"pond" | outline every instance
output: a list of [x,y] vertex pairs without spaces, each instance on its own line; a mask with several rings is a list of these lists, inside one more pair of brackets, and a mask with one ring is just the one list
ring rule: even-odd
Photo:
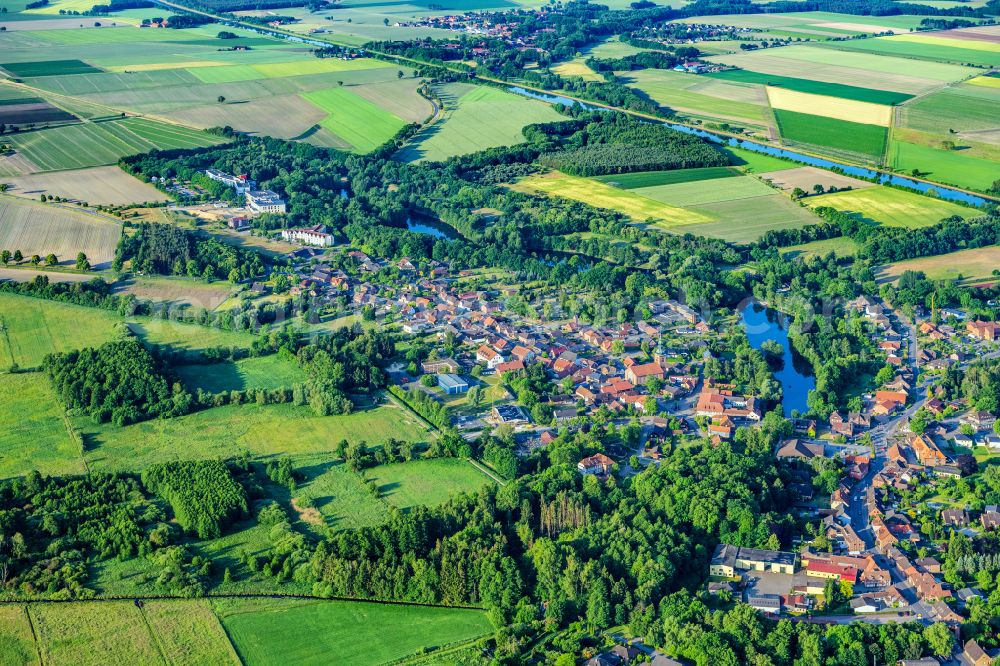
[[417,218],[406,218],[407,230],[417,233],[427,234],[436,238],[447,240],[455,240],[462,237],[454,228],[447,224],[439,221],[421,217]]
[[[872,179],[877,177],[879,183],[909,188],[925,193],[933,190],[942,199],[957,201],[976,206],[983,206],[989,203],[987,199],[956,189],[940,185],[927,183],[897,175],[814,156],[749,140],[737,138],[675,123],[663,123],[670,128],[706,139],[716,143],[745,149],[791,160],[812,166],[828,169],[838,169],[851,176]],[[549,103],[570,106],[576,103],[589,110],[618,110],[604,107],[581,104],[575,100],[559,95],[544,94],[516,86],[508,88],[510,92]]]
[[807,361],[793,351],[787,333],[790,320],[788,316],[768,308],[754,301],[746,305],[740,312],[750,344],[756,349],[760,349],[765,341],[772,340],[782,345],[783,351],[782,368],[774,373],[777,380],[781,383],[783,390],[782,405],[786,416],[790,416],[793,409],[803,414],[808,411],[807,399],[809,391],[815,388],[816,382]]

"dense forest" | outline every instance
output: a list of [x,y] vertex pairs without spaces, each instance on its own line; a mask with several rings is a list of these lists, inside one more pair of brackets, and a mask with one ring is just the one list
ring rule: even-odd
[[208,281],[219,279],[237,283],[263,274],[265,269],[263,256],[259,253],[228,245],[214,238],[204,237],[172,225],[142,222],[133,235],[124,234],[118,243],[113,264],[114,270],[121,271],[126,261],[131,261],[132,271],[165,275],[185,275],[189,277],[200,277]]

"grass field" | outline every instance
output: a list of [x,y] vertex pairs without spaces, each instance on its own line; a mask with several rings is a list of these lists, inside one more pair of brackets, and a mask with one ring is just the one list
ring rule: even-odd
[[795,168],[796,164],[788,160],[751,150],[734,147],[722,148],[730,157],[731,163],[748,173],[763,173]]
[[91,470],[113,470],[136,469],[151,464],[186,457],[231,457],[246,451],[257,456],[280,454],[296,455],[329,453],[340,439],[364,440],[374,445],[391,438],[425,443],[431,437],[426,428],[407,412],[391,405],[355,412],[349,415],[318,417],[307,407],[299,407],[289,404],[261,406],[248,404],[215,408],[172,419],[149,421],[124,427],[100,426],[81,420],[78,424],[85,434],[88,448],[86,455]]
[[184,385],[191,393],[201,389],[212,393],[253,388],[271,389],[282,388],[289,388],[296,384],[305,383],[306,375],[293,361],[280,358],[276,355],[243,359],[238,361],[205,365],[180,366],[177,370]]
[[227,331],[222,329],[149,317],[135,317],[128,320],[128,328],[145,344],[166,346],[175,351],[196,351],[214,347],[229,347],[248,348],[255,337],[251,333]]
[[0,293],[0,317],[3,321],[7,347],[0,350],[0,359],[8,360],[2,367],[9,367],[10,358],[23,368],[38,367],[46,354],[99,345],[111,339],[115,324],[120,320],[116,315],[108,311],[10,294]]
[[579,77],[586,81],[594,81],[599,82],[604,80],[601,76],[585,64],[584,59],[581,58],[561,63],[552,67],[551,70],[558,75],[566,77]]
[[698,206],[705,203],[774,196],[776,191],[753,176],[743,175],[738,177],[706,182],[697,181],[638,188],[630,190],[636,194],[668,204],[684,207]]
[[963,85],[944,89],[901,107],[898,114],[900,126],[937,134],[946,135],[952,130],[961,131],[995,129],[1000,128],[1000,120],[997,116],[996,110],[1000,100],[1000,89],[993,89],[975,85],[971,86]]
[[[202,281],[170,276],[144,275],[124,278],[114,283],[113,290],[115,294],[133,294],[139,299],[180,306],[191,305],[213,310],[230,297],[234,290],[233,286],[226,282],[206,283]],[[109,275],[108,280],[114,279]],[[193,341],[199,345],[198,340]]]
[[66,75],[96,73],[102,71],[79,60],[45,60],[47,61],[10,63],[0,64],[0,68],[9,72],[15,77],[25,78],[55,75]]
[[73,664],[81,666],[97,666],[110,663],[163,664],[164,660],[155,640],[142,618],[142,611],[130,602],[90,602],[92,603],[42,604],[29,606],[29,612],[35,628],[40,653],[44,664]]
[[708,167],[701,168],[619,174],[594,177],[594,180],[623,189],[630,189],[643,188],[680,183],[711,180],[738,176],[740,172],[728,167]]
[[684,227],[683,231],[706,236],[721,238],[730,242],[742,243],[755,241],[766,232],[773,229],[796,228],[820,222],[818,218],[783,194],[776,193],[770,196],[766,196],[702,204],[697,207],[698,211],[715,217],[721,221]]
[[39,664],[32,628],[23,606],[6,604],[0,607],[0,661],[7,666],[34,666]]
[[221,624],[208,600],[151,600],[145,602],[142,612],[168,664],[239,665],[240,661]]
[[53,252],[61,264],[74,265],[78,252],[85,252],[93,268],[109,267],[121,234],[120,224],[99,216],[71,209],[67,206],[47,205],[10,197],[0,197],[0,249],[20,250],[26,259],[37,253],[42,258]]
[[830,251],[839,257],[853,256],[857,250],[857,246],[853,239],[846,237],[837,238],[827,239],[794,246],[785,247],[780,250],[781,254],[790,258],[809,258],[826,256]]
[[403,509],[423,505],[434,505],[442,503],[457,492],[473,492],[486,485],[494,482],[464,459],[427,459],[389,465],[385,465],[366,470],[365,477],[374,480],[378,485],[382,497],[391,504]]
[[335,73],[386,68],[387,64],[381,61],[365,58],[344,61],[336,58],[312,58],[312,59],[289,62],[263,63],[252,66],[258,73],[267,77],[286,77],[325,73]]
[[889,160],[893,168],[908,171],[915,168],[926,174],[935,181],[978,190],[987,190],[998,177],[997,162],[963,154],[965,151],[948,151],[907,142],[893,140],[889,149]]
[[319,124],[346,140],[358,152],[369,152],[394,136],[406,123],[401,119],[389,113],[370,101],[343,88],[334,88],[303,94],[303,98],[329,115]]
[[964,250],[947,254],[926,257],[894,263],[883,266],[879,273],[879,280],[895,280],[906,270],[923,272],[931,280],[960,279],[967,284],[983,280],[995,282],[999,279],[993,276],[993,271],[1000,267],[1000,246],[994,246]]
[[817,81],[802,78],[773,75],[742,69],[725,70],[708,74],[706,76],[732,81],[759,84],[796,91],[878,104],[892,105],[899,104],[913,97],[911,94]]
[[524,191],[536,192],[580,201],[596,207],[620,211],[635,221],[642,223],[650,221],[667,228],[714,221],[711,217],[647,198],[628,190],[624,190],[587,178],[566,175],[558,172],[554,172],[546,175],[528,177],[518,182],[515,188]]
[[871,222],[899,227],[918,228],[938,223],[941,219],[954,215],[969,218],[981,215],[980,211],[946,201],[891,188],[878,186],[865,189],[810,197],[804,200],[808,205],[814,207],[829,206]]
[[46,475],[83,474],[85,470],[78,446],[70,437],[63,420],[61,409],[47,377],[40,373],[0,374],[0,421],[4,426],[0,431],[0,478],[21,476],[35,469]]
[[364,666],[395,660],[432,646],[440,646],[473,639],[491,632],[491,627],[484,612],[441,608],[411,607],[362,602],[262,600],[215,600],[213,605],[243,662],[260,666],[282,666],[289,663],[305,665],[330,663],[330,656],[335,654],[337,663],[346,666]]
[[768,124],[767,99],[760,86],[730,82],[660,69],[648,69],[621,74],[622,80],[627,85],[641,90],[661,106],[708,117],[760,124]]
[[414,141],[397,155],[399,160],[410,161],[443,160],[452,156],[472,153],[492,147],[523,143],[521,129],[528,124],[557,121],[564,118],[546,104],[493,88],[456,83],[439,86],[439,94],[446,105],[444,118],[418,134]]
[[383,524],[388,518],[385,503],[374,496],[358,475],[339,463],[325,463],[315,466],[300,467],[299,471],[307,475],[309,482],[299,487],[296,498],[307,497],[312,500],[324,523],[334,529],[352,529]]
[[160,201],[166,201],[167,197],[153,186],[139,180],[115,166],[104,166],[70,171],[34,174],[4,178],[9,187],[8,193],[37,199],[42,194],[61,197],[96,205],[120,205]]
[[865,124],[785,110],[775,109],[774,114],[783,138],[792,141],[862,154],[874,158],[880,157],[884,153],[886,138],[886,127],[870,124]]
[[797,91],[782,87],[770,87],[766,88],[772,108],[826,117],[856,123],[875,125],[886,127],[890,124],[892,117],[892,107],[885,105],[833,97]]

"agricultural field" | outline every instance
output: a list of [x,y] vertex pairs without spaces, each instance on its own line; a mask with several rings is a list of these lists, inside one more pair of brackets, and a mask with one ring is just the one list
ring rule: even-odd
[[107,425],[96,426],[83,418],[76,424],[84,433],[88,443],[86,455],[90,469],[108,471],[141,468],[150,464],[186,457],[232,457],[246,451],[258,457],[279,454],[295,456],[331,452],[335,443],[342,439],[367,441],[374,445],[391,437],[414,442],[427,442],[431,436],[426,427],[410,414],[391,404],[358,411],[348,415],[319,417],[309,408],[287,404],[260,406],[253,403],[214,408],[171,419],[149,421],[122,427]]
[[139,180],[115,166],[103,166],[69,171],[42,173],[9,177],[3,180],[9,185],[8,194],[36,199],[42,194],[86,202],[92,205],[123,205],[127,204],[166,201],[167,197],[153,186]]
[[177,367],[178,373],[185,387],[192,393],[202,390],[213,393],[236,390],[290,388],[294,385],[304,383],[307,376],[294,361],[281,358],[277,355],[249,358],[233,362],[228,362],[205,365],[190,365]]
[[329,655],[337,655],[337,662],[345,666],[359,666],[396,660],[425,649],[473,640],[493,631],[485,615],[482,611],[406,606],[361,602],[256,599],[252,600],[215,600],[212,605],[243,662],[264,666],[292,663],[307,665],[329,663]]
[[594,81],[598,82],[604,80],[602,76],[587,66],[584,58],[579,58],[552,66],[551,71],[563,77],[579,77],[586,81]]
[[815,115],[856,123],[888,127],[892,119],[892,107],[875,103],[831,97],[793,90],[787,88],[767,86],[767,94],[772,109]]
[[887,132],[885,127],[874,124],[866,124],[787,110],[775,109],[774,114],[783,140],[860,155],[863,159],[878,160],[885,151]]
[[812,192],[815,185],[820,184],[826,189],[833,187],[840,189],[861,189],[874,186],[873,183],[815,167],[806,166],[787,168],[771,172],[760,173],[759,177],[775,186],[789,192],[798,187],[807,192]]
[[966,150],[946,150],[904,141],[893,140],[889,147],[889,163],[893,168],[908,172],[913,169],[918,169],[924,176],[937,182],[983,191],[988,189],[997,178],[998,172],[997,161],[967,154]]
[[729,167],[707,167],[703,168],[619,174],[593,177],[593,180],[624,189],[648,188],[658,186],[735,177],[740,175],[738,171]]
[[881,267],[878,276],[880,280],[891,281],[896,279],[905,271],[916,271],[924,273],[931,280],[958,279],[965,284],[974,284],[981,281],[996,282],[998,278],[994,273],[1000,266],[1000,246],[993,246],[964,250],[942,255],[931,256],[889,264]]
[[380,494],[389,504],[404,509],[416,506],[427,506],[441,504],[457,492],[468,492],[473,493],[483,486],[491,484],[492,480],[464,459],[438,458],[379,466],[365,471],[365,477],[375,482],[379,488]]
[[374,103],[343,88],[333,88],[325,90],[302,94],[303,99],[328,114],[319,124],[348,142],[352,148],[360,152],[369,152],[393,137],[406,124],[403,120],[382,109]]
[[[878,32],[906,32],[910,29],[918,26],[923,17],[910,15],[892,16],[867,16],[818,12],[792,12],[777,14],[745,14],[712,16],[712,21],[717,24],[758,29],[777,36],[816,40]],[[681,20],[678,22],[697,23],[704,21],[700,16]]]
[[771,124],[767,109],[768,101],[762,86],[726,81],[666,70],[648,69],[619,74],[622,82],[643,92],[663,107],[705,118],[732,121],[765,127]]
[[208,600],[151,600],[144,603],[142,613],[168,664],[186,664],[239,665],[240,661],[221,624]]
[[902,103],[912,98],[911,94],[818,81],[802,78],[774,75],[743,69],[732,69],[707,74],[703,76],[731,81],[757,84],[800,92],[884,105],[894,105]]
[[6,349],[0,348],[0,359],[7,359],[1,367],[9,367],[11,359],[22,368],[33,368],[39,366],[46,354],[99,345],[113,338],[116,324],[121,320],[116,314],[104,310],[10,294],[0,293],[0,317],[3,321]]
[[941,219],[955,215],[968,219],[980,215],[981,211],[953,203],[901,190],[880,186],[863,189],[809,197],[803,201],[812,207],[829,206],[875,224],[912,228],[918,228],[938,223]]
[[[130,275],[114,282],[112,286],[113,294],[133,294],[138,300],[147,300],[170,306],[194,306],[214,310],[227,300],[234,293],[234,287],[226,282],[207,283],[178,277],[149,275],[139,276]],[[114,278],[109,274],[106,279],[110,281]]]
[[543,122],[552,122],[564,118],[546,104],[493,88],[460,83],[450,83],[438,87],[438,93],[444,103],[444,113],[442,118],[422,131],[396,157],[405,161],[440,161],[456,155],[462,155],[497,146],[516,144],[524,141],[521,130],[525,125]]
[[930,61],[987,67],[996,67],[1000,62],[1000,45],[984,41],[964,40],[939,36],[935,33],[905,34],[871,39],[846,41],[837,43],[835,48],[886,55],[898,56]]
[[61,408],[46,376],[41,373],[21,373],[17,374],[0,374],[0,421],[4,426],[0,431],[0,479],[21,476],[33,470],[48,475],[86,473],[78,444],[69,436]]
[[[593,206],[620,211],[639,223],[650,223],[667,231],[698,234],[722,238],[734,242],[750,242],[771,229],[802,227],[819,221],[809,211],[755,178],[744,175],[687,181],[680,171],[672,184],[629,187],[651,181],[655,174],[631,174],[624,176],[603,177],[604,181],[555,173],[521,179],[516,188],[579,200]],[[787,167],[787,162],[769,158],[768,166],[773,168],[775,161]],[[717,175],[721,173],[713,170],[707,175]],[[615,186],[623,178],[623,185]]]
[[36,254],[43,258],[50,253],[54,254],[62,265],[74,265],[79,252],[85,252],[93,268],[109,267],[114,255],[115,247],[121,236],[121,224],[109,218],[72,209],[69,205],[43,204],[10,197],[0,196],[0,249],[20,250],[26,259]]
[[145,344],[169,347],[175,351],[196,351],[215,347],[248,348],[254,339],[253,333],[238,332],[169,320],[149,317],[132,317],[127,320],[128,329]]
[[37,650],[30,621],[23,606],[6,604],[0,607],[0,657],[5,665],[14,666],[34,666],[39,664]]

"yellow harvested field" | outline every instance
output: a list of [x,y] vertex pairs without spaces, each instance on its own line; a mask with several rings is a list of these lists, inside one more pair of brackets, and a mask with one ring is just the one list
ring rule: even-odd
[[715,222],[714,218],[703,214],[643,197],[628,190],[620,189],[588,178],[571,176],[556,171],[542,176],[531,176],[520,181],[513,187],[517,190],[563,197],[585,203],[595,207],[619,211],[637,222],[652,222],[668,227]]
[[576,60],[562,63],[551,68],[553,72],[562,76],[575,76],[583,78],[586,81],[603,81],[603,78],[584,63]]
[[992,272],[1000,265],[1000,246],[993,246],[964,250],[951,253],[898,262],[883,266],[878,273],[879,280],[891,281],[897,279],[905,270],[923,272],[931,280],[962,278],[963,283],[975,283],[981,281],[997,282]]
[[986,76],[978,76],[967,81],[966,83],[983,87],[1000,88],[1000,77]]
[[886,26],[873,25],[847,22],[821,22],[813,25],[816,27],[822,27],[866,33],[882,33],[891,32],[895,34],[906,32],[905,29]]
[[39,204],[9,197],[0,198],[0,249],[20,250],[26,259],[36,254],[43,258],[50,253],[55,254],[61,264],[73,264],[79,251],[85,252],[93,268],[102,268],[110,264],[114,254],[115,247],[121,235],[121,224],[99,216],[61,206]]
[[231,63],[206,60],[199,60],[195,61],[154,63],[110,66],[106,68],[109,71],[118,73],[131,72],[153,71],[173,69],[195,68],[219,66],[224,66]]
[[760,178],[786,191],[791,191],[797,187],[811,193],[815,185],[819,184],[827,188],[832,186],[841,189],[849,188],[856,189],[861,189],[875,185],[872,183],[811,166],[804,166],[794,168],[756,174]]
[[982,40],[972,39],[961,39],[949,37],[942,37],[932,34],[923,34],[909,33],[895,36],[891,40],[905,42],[961,48],[986,51],[995,53],[1000,52],[1000,43]]
[[9,186],[8,193],[36,200],[43,194],[87,202],[92,205],[121,205],[159,201],[169,201],[168,197],[151,185],[143,182],[115,166],[104,166],[76,170],[39,173],[5,178],[4,180]]
[[767,91],[769,100],[773,108],[802,113],[828,117],[851,122],[887,127],[891,123],[892,107],[885,105],[801,92],[781,87],[768,86]]

